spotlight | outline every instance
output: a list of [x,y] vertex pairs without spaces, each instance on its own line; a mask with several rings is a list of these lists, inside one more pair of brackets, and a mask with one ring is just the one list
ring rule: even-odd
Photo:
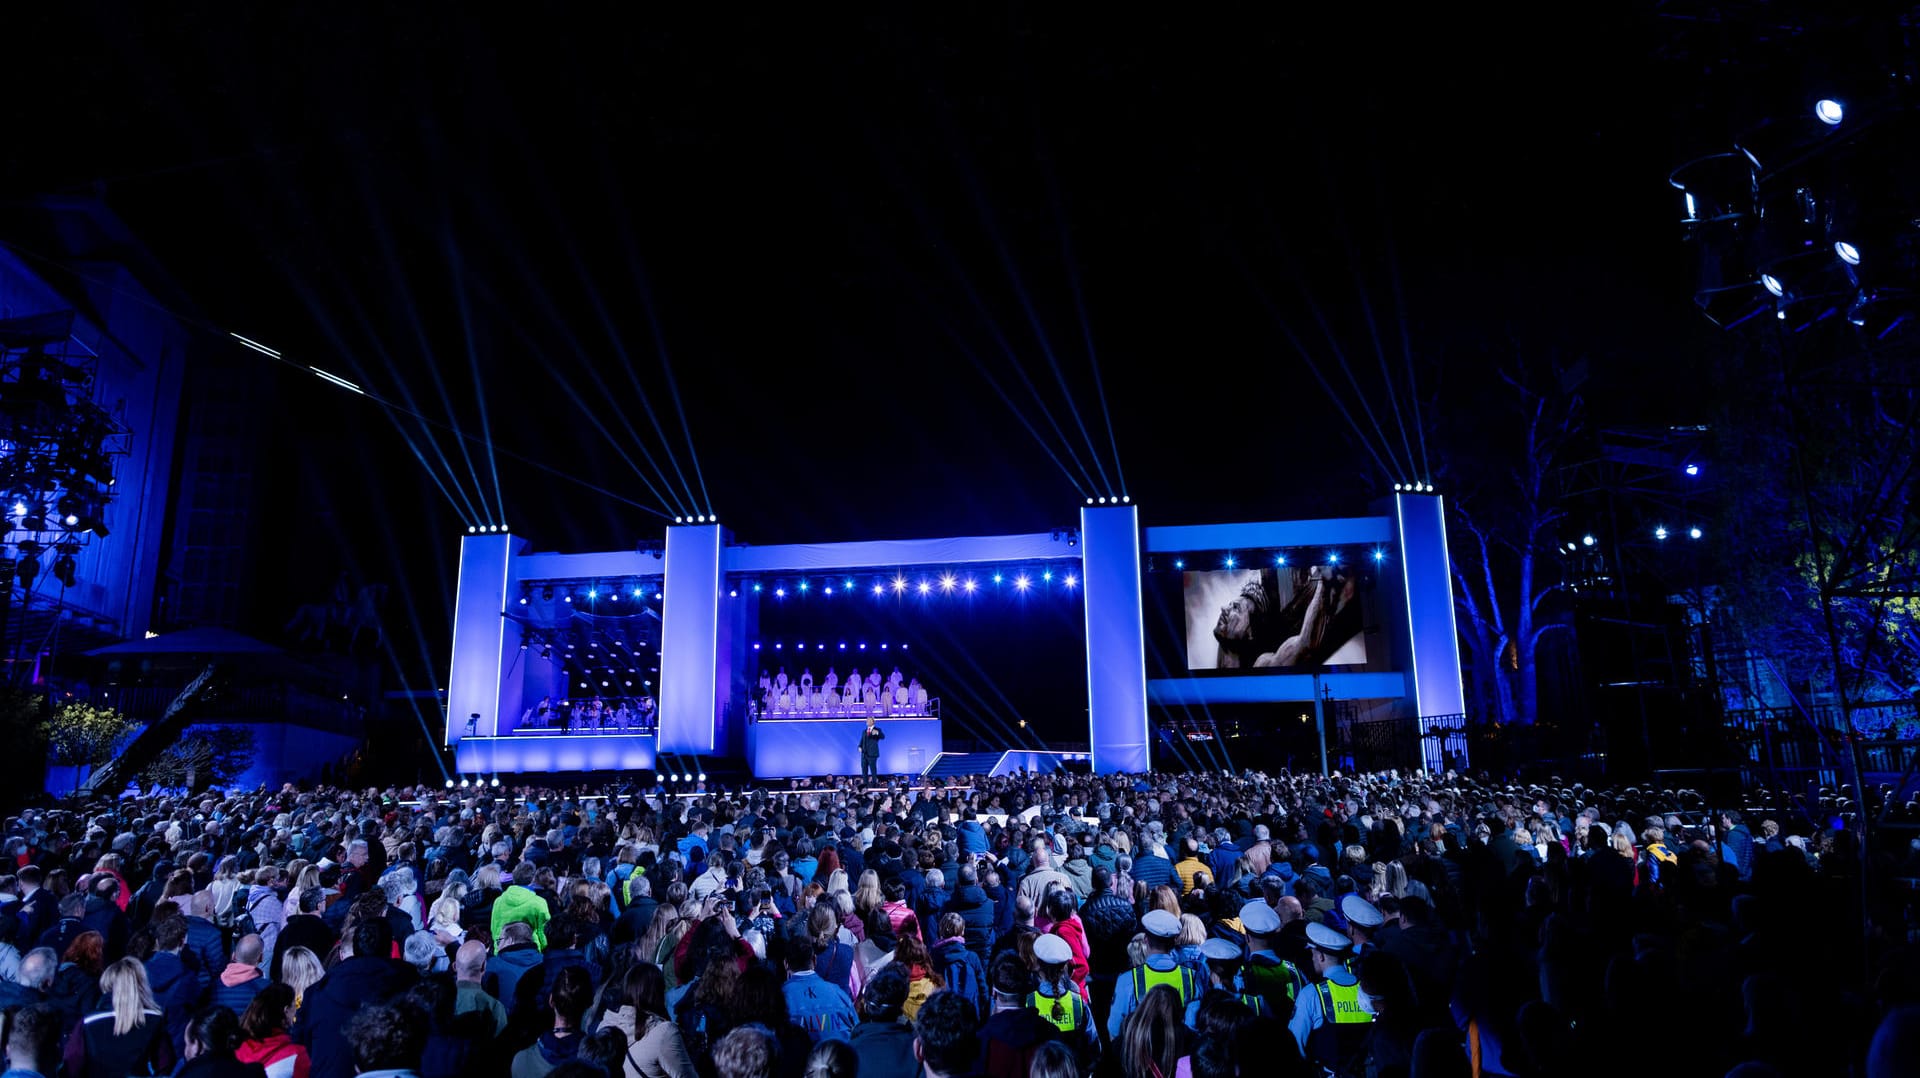
[[1376,550],[1373,553],[1372,557],[1375,562],[1378,563],[1383,561],[1385,556],[1384,552]]
[[775,594],[777,598],[784,598],[786,594],[784,587],[776,587]]
[[854,579],[849,578],[844,581],[844,590],[850,592],[854,590],[856,586]]
[[573,595],[570,593],[565,596],[565,602],[569,604],[573,603]]
[[1689,529],[1689,538],[1697,540],[1703,538],[1703,531],[1699,526],[1695,526]]
[[1174,563],[1175,570],[1184,570],[1184,559],[1176,559]]
[[1001,573],[995,572],[992,577],[992,580],[996,585],[1002,583],[1003,577]]
[[1078,533],[1077,529],[1069,531],[1067,538],[1067,546],[1072,547],[1077,546]]
[[1275,560],[1276,566],[1286,566],[1286,556],[1283,554],[1277,554]]
[[757,582],[752,585],[752,590],[755,594],[762,592],[762,585]]
[[957,583],[954,574],[948,573],[940,576],[940,587],[943,592],[951,592]]
[[[24,502],[16,502],[12,511],[15,516],[25,516],[27,512],[27,508]],[[474,530],[469,526],[469,533]]]
[[823,589],[824,594],[828,596],[832,595],[834,590],[832,585],[825,585]]
[[1052,582],[1053,575],[1050,569],[1048,569],[1043,571],[1042,576],[1043,581],[1048,582]]
[[501,784],[500,779],[496,776],[491,779],[490,784],[491,788],[499,788]]
[[706,773],[702,772],[697,774],[697,781],[705,783],[707,781],[707,777]]
[[679,516],[674,517],[674,524],[679,524],[683,523],[683,518]]
[[858,650],[866,650],[867,644],[863,642],[858,645]]
[[522,596],[519,601],[520,605],[528,605],[529,600],[527,596]]
[[1236,559],[1229,554],[1224,561],[1225,568],[1232,569],[1236,567]]
[[925,579],[918,581],[917,590],[920,595],[927,595],[931,589],[931,585]]
[[68,514],[64,519],[64,523],[69,527],[73,527],[79,524],[79,517],[74,514]]
[[847,645],[844,641],[838,644],[838,650],[847,650]]
[[736,598],[738,594],[737,590],[730,589],[729,594],[729,598]]
[[874,584],[872,591],[875,596],[880,596],[884,594],[884,587],[880,584]]
[[1814,112],[1817,119],[1829,126],[1837,126],[1843,121],[1845,112],[1844,107],[1840,102],[1830,99],[1821,99],[1814,105]]
[[[17,515],[20,514],[24,514],[24,506],[16,505],[15,511]],[[477,530],[475,526],[469,525],[467,529],[468,534],[475,534]]]
[[1131,502],[1130,495],[1122,495],[1122,502],[1128,504]]
[[454,788],[454,782],[451,778],[445,779],[445,788],[450,789]]
[[973,578],[969,578],[962,583],[962,588],[966,593],[971,594],[975,592],[977,588],[977,583]]
[[588,598],[593,599],[597,598],[597,589],[590,589],[588,593]]
[[897,593],[901,593],[906,590],[907,584],[903,577],[896,577],[893,582],[893,590]]
[[1107,497],[1103,496],[1097,499],[1098,504],[1104,505],[1107,501]]
[[1861,260],[1861,254],[1859,250],[1853,243],[1843,240],[1835,241],[1833,246],[1836,254],[1843,262],[1849,265],[1859,265]]
[[1665,540],[1669,535],[1668,531],[1663,524],[1655,527],[1653,534],[1656,540]]
[[1089,496],[1086,500],[1086,505],[1091,505],[1095,504],[1095,499]]
[[1587,534],[1582,537],[1581,541],[1582,545],[1590,547],[1596,544],[1596,538],[1591,534]]
[[1026,575],[1022,574],[1015,578],[1014,585],[1017,590],[1024,591],[1030,587],[1031,581]]
[[1328,556],[1328,564],[1333,565],[1338,565],[1340,558],[1339,552],[1330,552]]
[[804,593],[809,590],[809,582],[803,579],[803,580],[799,582],[798,588],[800,592]]
[[761,650],[761,645],[758,641],[752,644],[753,650]]
[[460,788],[465,789],[469,788],[470,784],[469,780],[464,777],[460,781]]
[[1400,492],[1403,488],[1403,484],[1399,483],[1394,483],[1392,489],[1396,492]]
[[1077,581],[1074,574],[1070,573],[1064,577],[1063,583],[1065,587],[1069,589],[1076,587]]
[[635,599],[642,597],[645,590],[639,587],[632,588],[631,594]]
[[1691,463],[1686,465],[1684,471],[1689,476],[1697,476],[1700,472],[1700,468],[1698,464]]
[[1784,285],[1778,277],[1770,273],[1761,273],[1760,282],[1768,293],[1776,297],[1784,298],[1785,292]]

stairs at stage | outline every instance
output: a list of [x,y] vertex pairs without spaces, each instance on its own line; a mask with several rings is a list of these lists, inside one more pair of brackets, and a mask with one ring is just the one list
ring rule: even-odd
[[998,751],[964,753],[942,753],[924,775],[930,778],[952,778],[990,772],[1005,753]]

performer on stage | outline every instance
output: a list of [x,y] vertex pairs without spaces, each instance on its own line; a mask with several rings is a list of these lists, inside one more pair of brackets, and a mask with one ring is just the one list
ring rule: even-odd
[[834,669],[830,667],[826,674],[822,684],[822,690],[826,693],[834,693],[840,683]]
[[873,718],[869,716],[866,721],[865,727],[860,737],[862,778],[877,778],[877,763],[880,749],[879,743],[885,736],[884,732],[878,728]]

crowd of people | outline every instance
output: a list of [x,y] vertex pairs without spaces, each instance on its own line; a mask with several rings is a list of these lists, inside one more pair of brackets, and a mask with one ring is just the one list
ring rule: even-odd
[[905,677],[896,666],[884,679],[877,666],[863,676],[857,667],[850,669],[844,681],[832,667],[816,685],[811,669],[803,669],[797,678],[790,679],[784,666],[771,673],[761,670],[758,685],[761,715],[769,717],[839,717],[931,715],[929,693],[916,677]]
[[670,795],[662,790],[300,790],[115,800],[22,812],[7,820],[0,904],[0,999],[9,1076],[242,1075],[311,1078],[489,1075],[517,1078],[1001,1078],[1641,1074],[1771,1076],[1920,1074],[1920,965],[1912,961],[1897,863],[1865,889],[1845,806],[1828,792],[1727,808],[1685,791],[1508,785],[1465,775],[1015,775],[916,790],[831,780]]

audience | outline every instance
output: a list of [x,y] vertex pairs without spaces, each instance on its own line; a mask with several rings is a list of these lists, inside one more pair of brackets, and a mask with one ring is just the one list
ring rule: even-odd
[[[1465,774],[1013,776],[915,792],[829,780],[666,797],[616,790],[303,790],[133,798],[22,812],[5,823],[16,876],[0,879],[0,910],[0,997],[11,1073],[72,1076],[265,1074],[285,1078],[589,1075],[610,1078],[1025,1076],[1423,1075],[1920,1073],[1912,1017],[1920,986],[1901,941],[1914,900],[1881,870],[1867,889],[1850,832],[1865,811],[1912,823],[1920,810],[1877,788],[1865,807],[1818,788],[1715,806],[1691,790],[1511,784]],[[1903,849],[1880,852],[1882,870],[1900,869]]]

